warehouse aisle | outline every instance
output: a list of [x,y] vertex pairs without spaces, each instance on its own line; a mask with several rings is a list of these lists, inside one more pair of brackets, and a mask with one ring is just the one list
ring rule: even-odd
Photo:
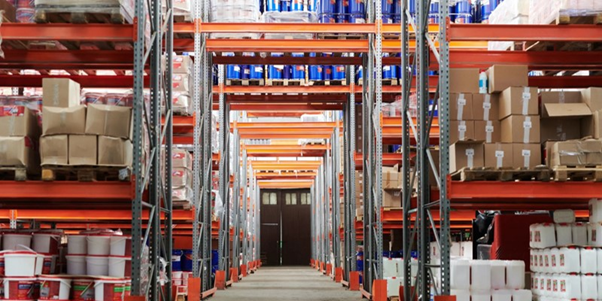
[[238,301],[242,300],[257,301],[264,301],[275,300],[284,301],[291,300],[300,301],[304,300],[313,301],[361,300],[360,293],[346,290],[341,284],[336,283],[326,276],[322,275],[314,269],[307,267],[262,267],[254,274],[249,275],[240,282],[235,284],[230,288],[224,291],[218,291],[210,300],[217,301]]

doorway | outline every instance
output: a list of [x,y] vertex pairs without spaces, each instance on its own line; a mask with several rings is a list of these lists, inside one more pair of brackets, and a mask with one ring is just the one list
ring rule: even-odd
[[261,190],[261,258],[263,263],[268,266],[304,266],[309,263],[311,255],[311,198],[309,190]]

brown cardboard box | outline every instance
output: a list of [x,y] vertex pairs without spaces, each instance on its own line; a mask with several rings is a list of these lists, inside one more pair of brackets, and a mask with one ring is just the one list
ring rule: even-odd
[[[188,74],[193,67],[193,62],[190,56],[186,55],[173,55],[172,59],[173,65],[172,73],[175,74]],[[166,57],[162,57],[162,64],[165,71],[166,69]]]
[[43,107],[58,107],[67,108],[80,105],[80,84],[74,81],[66,78],[44,78],[42,83],[43,87]]
[[455,121],[451,120],[450,123],[450,143],[453,143],[457,141],[475,140],[474,121]]
[[494,65],[487,70],[489,93],[494,93],[503,91],[509,87],[517,87],[528,86],[528,66],[524,65]]
[[2,15],[5,20],[5,21],[14,22],[16,21],[16,10],[15,6],[14,6],[6,0],[0,0],[0,11],[3,11]]
[[540,121],[539,116],[531,116],[513,115],[506,118],[501,121],[501,142],[510,143],[540,143]]
[[513,167],[517,168],[521,168],[534,169],[536,166],[541,164],[541,144],[526,144],[518,143],[513,145]]
[[598,111],[602,110],[602,88],[587,88],[589,89],[582,90],[581,93],[582,101],[588,105],[590,107],[591,111]]
[[474,120],[499,120],[499,95],[495,94],[473,94],[473,110],[472,108]]
[[401,188],[401,174],[397,165],[393,167],[382,167],[382,188],[385,189],[392,189]]
[[30,137],[0,137],[0,166],[13,166],[27,167],[27,172],[39,172],[39,157],[34,144]]
[[130,140],[119,138],[104,136],[99,136],[98,141],[98,165],[115,166],[131,166],[132,162],[132,144]]
[[44,136],[40,138],[40,149],[41,165],[68,165],[68,160],[69,155],[68,140],[69,140],[67,135],[54,135],[52,136]]
[[591,116],[583,118],[581,124],[581,137],[602,138],[602,126],[601,119],[602,111],[593,111]]
[[172,187],[179,187],[186,186],[191,187],[192,185],[192,178],[193,178],[191,170],[187,168],[173,168],[172,171]]
[[43,135],[70,134],[85,134],[86,116],[86,106],[79,105],[67,108],[59,107],[43,107],[42,132]]
[[575,119],[555,118],[540,119],[540,141],[544,142],[549,140],[556,141],[561,141],[575,139],[579,139],[582,137],[581,132],[581,123]]
[[513,167],[513,144],[495,143],[485,143],[484,146],[484,163],[485,167],[491,167],[500,168]]
[[591,111],[587,105],[583,103],[566,103],[562,104],[558,103],[548,103],[543,105],[542,118],[571,118],[575,119],[581,117],[591,116]]
[[472,113],[473,101],[472,94],[457,93],[459,94],[450,94],[449,106],[450,108],[450,120],[473,120],[473,111]]
[[538,107],[537,88],[527,87],[509,87],[500,94],[499,103],[499,121],[510,115],[538,115]]
[[356,217],[363,217],[364,213],[364,211],[363,206],[359,206],[361,207],[356,207]]
[[556,142],[557,141],[546,141],[543,145],[543,151],[542,156],[544,160],[543,161],[546,165],[552,167],[551,160],[552,162],[552,153],[553,147]]
[[474,136],[476,141],[483,141],[486,143],[493,143],[501,141],[501,123],[498,121],[494,121],[488,120],[490,121],[474,121],[475,125],[475,132]]
[[562,104],[569,103],[582,103],[581,92],[577,91],[541,91],[540,94],[540,102],[542,113],[545,104],[550,103]]
[[602,140],[596,139],[588,139],[586,140],[582,140],[580,145],[582,149],[586,156],[586,165],[602,165]]
[[123,138],[129,138],[131,133],[130,129],[131,123],[131,108],[127,107],[112,106],[108,105],[90,104],[88,107],[85,128],[85,134],[91,134]]
[[80,165],[97,165],[97,136],[93,135],[69,135],[68,142],[68,164],[73,166]]
[[36,139],[40,134],[37,118],[35,116],[27,107],[21,106],[0,106],[0,136],[11,136],[15,137],[28,136]]
[[172,168],[187,168],[192,169],[192,155],[187,151],[182,149],[174,148],[172,150]]
[[449,75],[450,79],[449,90],[450,93],[479,93],[479,69],[475,68],[452,68]]
[[450,146],[450,172],[454,172],[464,167],[484,167],[484,148],[483,143],[479,142],[465,141],[458,141]]
[[587,160],[586,155],[582,150],[579,140],[571,140],[569,141],[565,141],[557,142],[552,145],[551,152],[550,167],[561,166],[576,166],[585,165]]
[[383,189],[382,203],[382,207],[401,207],[401,190],[395,189],[396,190]]

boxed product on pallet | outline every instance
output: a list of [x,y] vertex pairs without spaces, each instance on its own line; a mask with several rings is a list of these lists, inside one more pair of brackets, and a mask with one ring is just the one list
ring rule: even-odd
[[449,108],[450,120],[473,120],[473,94],[458,93],[450,94]]
[[[259,2],[255,0],[211,0],[211,9],[209,17],[209,22],[242,23],[252,23],[259,22],[261,16]],[[210,38],[258,38],[260,34],[254,33],[212,33]]]
[[514,167],[513,162],[513,145],[508,143],[484,143],[484,166],[489,167],[501,168]]
[[42,130],[42,135],[71,134],[85,134],[86,116],[86,106],[80,105],[65,108],[61,107],[43,107]]
[[67,108],[77,106],[80,104],[80,84],[68,78],[45,78],[42,80],[43,98],[43,107],[56,107]]
[[499,98],[499,121],[511,115],[538,115],[538,88],[526,87],[512,86],[504,89]]
[[[190,74],[194,66],[193,62],[190,56],[186,55],[173,55],[172,58],[172,73],[175,74]],[[162,58],[162,66],[163,70],[166,70],[166,61],[167,59],[164,55]]]
[[529,0],[529,24],[545,24],[560,23],[564,24],[571,23],[571,18],[589,16],[599,19],[599,16],[602,12],[602,3],[598,0]]
[[40,138],[40,149],[41,165],[68,165],[68,154],[69,150],[68,143],[68,135],[53,135],[51,136],[44,136]]
[[382,167],[382,185],[383,189],[394,189],[401,188],[401,173],[399,172],[399,168],[396,164],[394,167]]
[[580,139],[582,136],[581,126],[585,118],[591,117],[592,113],[588,105],[582,102],[581,92],[559,91],[554,92],[540,92],[541,117],[542,115],[541,124],[540,141],[545,141],[552,140],[559,141],[575,139]]
[[192,155],[188,151],[181,149],[177,148],[173,148],[172,151],[172,168],[185,168],[192,169]]
[[483,141],[486,143],[493,143],[501,141],[501,123],[498,121],[494,121],[490,120],[488,121],[474,121],[474,140],[479,141]]
[[191,187],[192,185],[192,173],[190,169],[186,168],[172,168],[172,187],[179,187],[186,186]]
[[98,136],[94,135],[69,135],[68,140],[68,164],[72,166],[90,166],[97,165],[97,155],[98,149],[97,144],[98,140]]
[[472,94],[472,100],[473,98],[472,107],[472,112],[474,120],[480,120],[489,121],[487,120],[497,121],[499,118],[499,94]]
[[546,152],[549,159],[549,163],[550,167],[563,166],[579,166],[598,165],[602,164],[601,160],[602,154],[602,140],[598,139],[586,139],[582,140],[577,140],[561,141],[547,144]]
[[[524,87],[528,86],[528,66],[524,65],[494,65],[487,70],[489,93],[495,93],[502,92],[510,87]],[[532,95],[536,97],[536,94]]]
[[464,141],[475,140],[475,121],[456,121],[452,120],[450,123],[450,135],[449,139],[451,144],[457,141]]
[[4,105],[6,106],[0,106],[0,136],[11,137],[16,137],[27,136],[35,138],[39,137],[40,131],[36,118],[33,112],[26,107],[20,106]]
[[26,167],[28,172],[35,172],[39,171],[39,157],[37,149],[32,138],[26,136],[16,137],[4,137],[0,136],[0,166],[17,167]]
[[449,87],[450,93],[479,93],[479,69],[475,68],[451,68],[450,71],[450,82]]
[[[263,13],[263,21],[266,23],[318,23],[318,17],[315,12],[305,11],[283,11],[279,12],[275,11],[268,11]],[[264,37],[267,39],[312,39],[315,35],[311,33],[265,33]]]
[[401,207],[401,190],[399,189],[383,189],[382,194],[382,206],[385,207]]
[[581,136],[583,137],[602,138],[602,124],[601,119],[602,111],[592,111],[592,116],[583,118],[581,125]]
[[98,166],[132,166],[132,156],[133,150],[131,141],[127,139],[105,136],[98,136]]
[[85,133],[88,134],[99,135],[123,138],[127,138],[131,137],[131,113],[132,109],[128,107],[124,107],[98,104],[92,104],[88,106],[85,123]]
[[541,145],[538,143],[515,143],[511,145],[513,150],[512,159],[512,167],[516,168],[533,169],[537,166],[541,164]]
[[484,167],[484,146],[482,142],[466,141],[458,141],[450,146],[449,152],[450,164],[450,172],[454,172],[464,167],[472,168],[477,167]]
[[540,143],[540,119],[538,115],[533,116],[511,115],[501,121],[501,142],[510,143]]

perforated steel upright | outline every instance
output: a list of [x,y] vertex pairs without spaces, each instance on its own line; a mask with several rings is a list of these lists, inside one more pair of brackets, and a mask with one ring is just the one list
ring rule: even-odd
[[[356,271],[356,263],[355,248],[356,244],[355,217],[356,210],[355,179],[355,162],[354,158],[355,142],[355,96],[354,85],[351,85],[351,89],[348,97],[348,101],[344,106],[344,143],[344,148],[342,156],[344,164],[344,210],[343,214],[344,222],[344,256],[343,261],[344,273],[343,277],[345,281],[350,281],[350,271]],[[347,67],[347,78],[348,82],[353,82],[355,75],[355,66],[351,65]]]
[[[220,225],[218,237],[219,269],[225,273],[225,279],[229,279],[230,255],[230,155],[230,126],[228,105],[225,100],[225,95],[219,91],[219,122],[220,126],[219,135],[219,142],[220,154],[225,154],[220,156],[219,169],[219,193],[223,203],[223,210],[220,216]],[[224,65],[218,65],[218,84],[224,84]]]

